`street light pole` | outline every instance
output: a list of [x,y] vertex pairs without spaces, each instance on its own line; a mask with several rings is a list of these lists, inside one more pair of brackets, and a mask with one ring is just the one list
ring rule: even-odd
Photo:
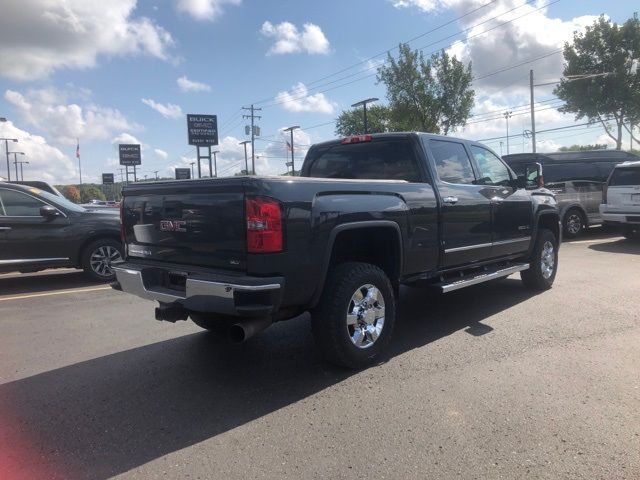
[[191,177],[193,180],[194,176],[194,168],[195,162],[190,162],[191,170]]
[[[10,153],[8,147],[8,142],[10,141],[14,142],[18,142],[18,139],[12,138],[0,138],[0,141],[5,141],[6,162],[7,166],[7,181],[11,181],[10,170],[10,164],[9,155]],[[16,180],[18,180],[17,177]]]
[[29,161],[20,161],[16,163],[19,163],[20,165],[20,170],[21,180],[24,181],[23,166],[25,164],[29,164]]
[[8,152],[9,154],[13,154],[14,156],[14,161],[16,177],[16,181],[19,181],[18,169],[17,154],[24,155],[26,154],[23,152]]
[[367,108],[367,104],[373,102],[377,101],[380,99],[373,97],[371,97],[353,104],[351,106],[354,108],[361,106],[363,106],[364,129],[364,134],[368,134],[368,129]]
[[212,151],[211,153],[213,154],[214,158],[214,177],[218,178],[217,177],[217,156],[216,156],[219,151]]
[[[246,175],[249,175],[248,165],[247,148],[247,144],[252,142],[250,140],[246,140],[244,141],[239,143],[239,145],[244,145],[245,166],[245,169]],[[252,154],[253,156],[253,151]]]
[[295,176],[295,170],[294,149],[294,144],[293,131],[296,129],[300,129],[300,126],[296,125],[284,129],[284,131],[289,131],[290,133],[291,145],[290,143],[291,153],[291,160],[292,172],[292,176]]
[[506,121],[506,127],[507,133],[506,140],[507,152],[507,156],[509,153],[509,119],[512,115],[512,111],[507,111],[502,115],[505,117]]

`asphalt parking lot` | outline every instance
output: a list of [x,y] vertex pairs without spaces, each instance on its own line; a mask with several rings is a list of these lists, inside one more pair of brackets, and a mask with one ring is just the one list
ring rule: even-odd
[[557,280],[552,290],[535,296],[523,288],[517,276],[440,296],[409,288],[401,291],[401,311],[392,347],[383,364],[358,373],[336,369],[318,360],[306,316],[273,327],[243,345],[229,345],[188,322],[163,323],[153,320],[153,304],[86,281],[79,272],[0,276],[0,479],[189,478],[193,479],[298,478],[453,478],[640,479],[640,245],[596,230],[579,240],[562,245]]

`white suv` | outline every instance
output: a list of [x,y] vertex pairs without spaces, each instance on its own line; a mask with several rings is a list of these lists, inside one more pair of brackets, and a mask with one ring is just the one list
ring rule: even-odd
[[603,193],[603,202],[600,206],[600,212],[606,225],[623,227],[623,235],[628,238],[640,238],[640,161],[621,163],[614,168],[609,177]]

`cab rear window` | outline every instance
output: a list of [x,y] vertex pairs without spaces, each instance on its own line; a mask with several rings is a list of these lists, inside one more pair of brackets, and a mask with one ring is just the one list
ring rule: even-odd
[[405,180],[409,182],[420,182],[421,178],[415,155],[410,143],[405,140],[375,140],[371,142],[367,142],[343,145],[339,144],[317,152],[311,160],[308,176],[318,178],[400,180]]
[[609,181],[609,186],[625,186],[640,185],[640,168],[634,168],[618,168],[614,170]]

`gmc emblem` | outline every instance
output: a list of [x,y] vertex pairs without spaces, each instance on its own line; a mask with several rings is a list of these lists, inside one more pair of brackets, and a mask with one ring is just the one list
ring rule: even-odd
[[187,232],[186,225],[186,221],[182,220],[160,220],[160,231],[177,232]]

